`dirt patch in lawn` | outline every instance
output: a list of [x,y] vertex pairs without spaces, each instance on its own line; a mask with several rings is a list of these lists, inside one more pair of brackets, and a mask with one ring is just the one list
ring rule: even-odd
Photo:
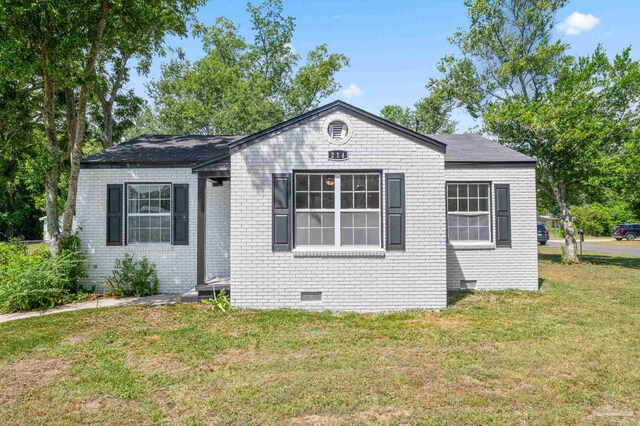
[[368,410],[342,415],[329,414],[323,415],[311,415],[292,418],[284,423],[291,426],[308,425],[332,425],[336,424],[371,423],[394,423],[399,422],[403,423],[411,417],[411,412],[406,409],[399,409],[372,410]]
[[16,401],[25,394],[33,390],[43,388],[50,384],[64,371],[68,369],[72,366],[71,362],[58,359],[35,359],[25,358],[7,365],[1,370],[0,377],[0,404],[11,403]]

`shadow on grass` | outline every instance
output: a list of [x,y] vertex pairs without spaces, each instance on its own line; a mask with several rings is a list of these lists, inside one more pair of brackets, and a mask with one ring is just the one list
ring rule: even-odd
[[450,290],[447,294],[447,305],[452,306],[457,304],[473,294],[473,290]]
[[[589,263],[595,265],[607,265],[624,267],[636,269],[640,269],[640,257],[626,257],[592,254],[586,254],[581,257],[581,262]],[[561,259],[560,254],[543,253],[539,253],[539,260],[548,261],[554,263],[561,264]]]

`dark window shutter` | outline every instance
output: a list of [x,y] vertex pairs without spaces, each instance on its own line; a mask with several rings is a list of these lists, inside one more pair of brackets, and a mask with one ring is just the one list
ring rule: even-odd
[[107,187],[107,246],[121,246],[123,243],[123,184],[109,184]]
[[386,250],[405,250],[405,189],[404,174],[390,173],[386,175]]
[[273,174],[273,200],[272,235],[272,243],[273,251],[290,251],[292,247],[291,241],[292,239],[292,215],[291,174]]
[[510,205],[510,188],[508,184],[495,184],[495,202],[496,224],[496,246],[511,246]]
[[173,184],[173,198],[172,221],[172,245],[189,245],[189,184]]

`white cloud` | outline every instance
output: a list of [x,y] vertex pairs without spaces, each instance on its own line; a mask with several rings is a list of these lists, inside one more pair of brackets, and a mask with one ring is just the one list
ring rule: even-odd
[[583,14],[579,12],[574,12],[566,18],[564,22],[560,23],[558,27],[562,31],[566,34],[571,35],[578,35],[584,31],[589,31],[593,29],[600,23],[600,19],[593,15],[589,14]]
[[353,97],[358,97],[362,95],[363,95],[363,91],[354,83],[350,83],[348,87],[346,89],[342,90],[341,94],[346,98],[349,99]]

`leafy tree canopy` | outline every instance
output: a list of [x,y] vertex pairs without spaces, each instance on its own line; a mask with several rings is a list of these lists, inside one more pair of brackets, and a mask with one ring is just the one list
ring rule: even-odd
[[246,134],[258,131],[318,106],[321,100],[338,90],[335,74],[343,67],[348,65],[348,59],[344,54],[331,53],[325,44],[319,45],[308,53],[304,62],[294,50],[291,43],[295,27],[294,18],[283,15],[282,0],[268,0],[258,6],[248,4],[247,10],[250,15],[254,37],[251,41],[241,36],[237,25],[225,18],[218,18],[215,24],[209,27],[198,27],[194,33],[201,38],[206,55],[194,63],[180,55],[163,66],[161,79],[151,83],[149,88],[154,107],[145,112],[136,131],[141,132],[192,134]]

